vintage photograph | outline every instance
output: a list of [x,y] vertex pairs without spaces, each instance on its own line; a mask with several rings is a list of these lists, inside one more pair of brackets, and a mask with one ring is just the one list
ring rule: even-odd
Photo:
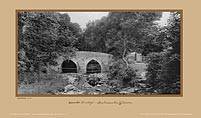
[[43,95],[58,96],[66,96],[75,95],[79,96],[110,95],[118,96],[123,95],[127,96],[150,95],[181,95],[182,91],[182,12],[181,10],[108,10],[85,10],[66,11],[64,10],[16,10],[16,95],[43,96]]

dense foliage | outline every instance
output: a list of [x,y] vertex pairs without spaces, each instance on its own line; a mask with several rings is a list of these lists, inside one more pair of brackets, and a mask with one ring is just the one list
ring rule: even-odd
[[114,62],[113,63],[110,67],[109,70],[110,68],[110,74],[109,72],[110,80],[113,80],[113,84],[112,85],[116,87],[125,87],[132,86],[131,84],[133,83],[131,82],[138,78],[136,74],[136,70],[133,68],[129,66],[127,67],[123,60],[118,60]]
[[181,18],[180,13],[176,12],[177,13],[172,13],[167,26],[162,28],[159,34],[158,40],[162,41],[163,51],[159,52],[151,53],[149,55],[149,64],[147,70],[147,81],[150,86],[151,86],[152,90],[161,93],[179,93],[180,91],[180,28]]
[[18,21],[19,47],[18,51],[19,55],[18,61],[19,63],[19,68],[20,74],[24,74],[24,72],[40,73],[39,72],[44,68],[48,66],[49,65],[56,65],[55,59],[61,55],[65,55],[67,59],[68,58],[72,56],[77,49],[76,47],[78,40],[79,35],[80,37],[81,30],[78,24],[75,24],[70,22],[70,18],[67,14],[63,14],[52,12],[19,12],[18,15]]
[[154,21],[159,20],[161,16],[161,13],[151,12],[150,13],[144,12],[110,12],[107,17],[103,17],[102,19],[98,20],[88,23],[87,28],[86,27],[84,34],[83,32],[82,43],[83,45],[82,50],[86,50],[102,52],[113,54],[116,57],[122,58],[122,55],[135,51],[139,52],[142,51],[142,47],[144,42],[146,42],[142,40],[148,37],[144,35],[144,33],[148,28],[153,26],[155,25]]

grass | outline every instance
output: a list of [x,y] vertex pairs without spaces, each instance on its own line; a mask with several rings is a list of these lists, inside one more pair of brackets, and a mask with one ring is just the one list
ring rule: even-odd
[[28,84],[19,84],[18,89],[18,94],[42,94],[46,93],[48,94],[52,94],[52,92],[60,91],[60,90],[64,89],[65,86],[69,84],[68,79],[64,79],[60,77],[53,77],[45,78],[43,77],[37,82],[32,83]]

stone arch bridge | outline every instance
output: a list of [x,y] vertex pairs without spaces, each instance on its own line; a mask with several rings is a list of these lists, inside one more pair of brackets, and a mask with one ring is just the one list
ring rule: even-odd
[[[112,63],[113,59],[113,55],[105,53],[98,52],[82,51],[77,51],[74,57],[71,58],[67,60],[62,56],[61,56],[56,60],[58,64],[57,66],[50,66],[48,69],[48,73],[105,73],[109,71],[109,65]],[[129,63],[133,63],[133,61],[136,63],[141,63],[143,59],[142,58],[141,54],[134,52],[127,55],[127,59]]]
[[108,71],[109,70],[108,65],[112,62],[113,56],[114,55],[103,53],[98,52],[82,51],[77,51],[74,57],[73,57],[68,60],[67,60],[63,57],[62,56],[60,57],[56,60],[58,64],[57,66],[50,66],[50,70],[49,71],[50,73],[54,72],[59,73],[104,73]]

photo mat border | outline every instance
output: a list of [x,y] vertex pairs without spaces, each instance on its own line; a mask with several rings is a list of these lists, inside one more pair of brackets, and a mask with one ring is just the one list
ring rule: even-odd
[[[183,74],[183,9],[16,9],[15,12],[15,40],[16,44],[15,51],[16,52],[15,57],[15,97],[183,97]],[[24,11],[33,12],[178,12],[181,14],[180,33],[180,94],[152,94],[148,95],[144,94],[134,94],[136,93],[128,94],[103,94],[105,95],[99,94],[93,95],[89,94],[85,94],[79,95],[81,94],[73,95],[58,95],[40,94],[18,94],[18,13],[22,12],[26,12]]]

